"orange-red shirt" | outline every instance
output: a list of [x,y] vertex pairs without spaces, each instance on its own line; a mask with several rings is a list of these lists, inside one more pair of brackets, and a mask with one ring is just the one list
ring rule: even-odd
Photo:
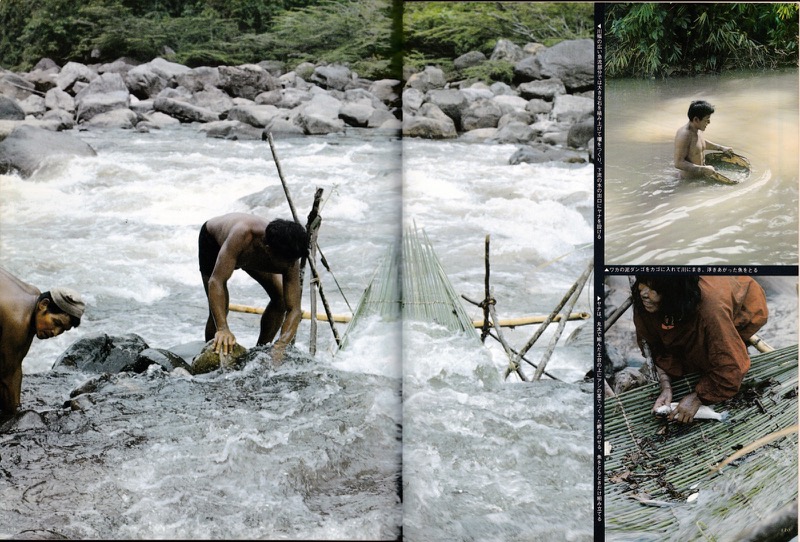
[[702,276],[699,281],[701,300],[697,311],[693,316],[671,327],[663,325],[663,315],[634,309],[634,322],[640,347],[646,342],[656,365],[673,378],[696,372],[701,375],[695,389],[701,401],[705,404],[715,403],[728,399],[737,393],[743,378],[751,365],[745,341],[767,322],[768,312],[764,291],[756,281],[746,276]]

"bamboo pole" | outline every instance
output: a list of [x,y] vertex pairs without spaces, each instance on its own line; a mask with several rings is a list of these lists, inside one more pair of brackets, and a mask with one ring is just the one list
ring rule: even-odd
[[[509,327],[514,328],[519,326],[530,325],[543,322],[548,317],[540,315],[523,317],[499,320],[499,327]],[[264,308],[232,303],[228,306],[230,311],[257,314],[263,314]],[[569,315],[569,321],[577,321],[589,319],[590,314],[585,312],[574,312]],[[332,314],[333,321],[339,323],[349,323],[353,317],[348,314]],[[323,312],[317,312],[315,318],[320,321],[328,322],[328,316]],[[483,324],[483,320],[474,320],[472,323],[475,328],[480,328]],[[310,319],[311,315],[310,311],[303,311],[303,319]],[[562,315],[558,315],[553,321],[560,321]],[[494,323],[490,322],[490,329],[494,327]]]
[[[524,361],[529,365],[536,369],[538,366],[523,356],[520,360]],[[560,381],[562,380],[546,371],[545,370],[544,374],[554,380]],[[498,337],[494,334],[490,330],[488,334],[491,337],[499,341]],[[510,347],[511,352],[516,355],[519,353],[516,350]]]
[[[572,296],[582,279],[584,284],[593,268],[593,259],[591,259],[587,268],[581,277],[573,285],[561,301],[551,313],[547,317],[534,334],[519,352],[518,356],[520,357],[526,353],[538,339],[547,327],[556,317],[563,307]],[[583,286],[581,283],[581,289]]]
[[[559,322],[555,334],[552,339],[545,352],[534,375],[534,380],[539,381],[544,370],[566,325],[567,319],[565,318]],[[567,313],[571,312],[580,296],[581,292],[593,269],[593,262],[591,262],[587,268],[575,284],[580,284],[575,288],[568,304]]]
[[[319,275],[314,261],[309,259],[308,263],[312,273],[312,278],[316,281],[319,294],[321,299],[337,345],[341,346],[341,341],[337,329],[336,329],[330,308],[325,297]],[[284,178],[277,155],[275,151],[274,144],[271,131],[267,136],[279,176],[282,185],[295,222],[299,223],[299,219],[296,212],[293,202],[288,189],[288,186]],[[302,285],[302,269],[305,265],[301,265],[301,287]]]
[[798,432],[798,425],[796,424],[771,433],[758,439],[750,444],[742,448],[715,466],[710,469],[713,474],[720,471],[726,466],[737,459],[777,439],[790,434]]
[[633,302],[632,296],[628,296],[628,298],[608,317],[604,323],[604,332],[608,331],[613,324],[622,316],[632,304]]

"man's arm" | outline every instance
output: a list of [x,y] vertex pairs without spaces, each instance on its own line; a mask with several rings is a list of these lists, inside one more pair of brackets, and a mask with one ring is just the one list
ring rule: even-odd
[[227,321],[228,307],[228,298],[227,283],[235,270],[237,258],[246,244],[246,238],[249,234],[237,234],[233,230],[221,247],[217,259],[214,269],[208,283],[208,293],[209,309],[214,319],[216,330],[213,345],[214,351],[228,354],[233,348],[236,343],[235,335],[229,330]]
[[707,151],[708,150],[720,151],[726,154],[732,154],[733,152],[732,147],[727,147],[714,143],[710,141],[706,140],[705,142]]
[[275,352],[272,358],[276,361],[280,361],[287,345],[292,341],[295,336],[302,316],[301,301],[301,289],[299,273],[300,269],[300,261],[298,260],[292,266],[282,277],[283,287],[283,295],[286,313],[283,323],[281,327],[280,334],[274,345]]

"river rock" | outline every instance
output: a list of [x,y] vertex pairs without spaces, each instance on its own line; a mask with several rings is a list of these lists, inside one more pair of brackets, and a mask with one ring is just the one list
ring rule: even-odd
[[456,69],[460,71],[461,70],[478,65],[486,61],[487,57],[480,51],[470,51],[454,59],[453,64]]
[[496,61],[501,60],[512,62],[516,62],[523,58],[524,54],[522,48],[511,41],[506,39],[499,39],[496,44],[490,57],[490,60]]
[[257,95],[263,92],[276,89],[278,86],[273,77],[265,70],[257,64],[246,64],[238,66],[222,66],[218,67],[220,79],[218,86],[232,96],[236,96],[245,98],[249,100],[254,100]]
[[177,119],[182,122],[210,122],[219,120],[219,114],[209,109],[199,107],[183,101],[170,98],[158,97],[153,103],[154,109]]
[[186,362],[184,358],[175,353],[165,349],[155,348],[149,348],[140,352],[137,361],[137,366],[149,366],[155,364],[159,365],[169,373],[178,367],[191,372],[191,365]]
[[98,333],[78,340],[74,343],[56,360],[54,367],[62,367],[73,368],[86,372],[109,373],[116,373],[124,371],[144,372],[149,364],[139,360],[140,353],[150,347],[141,337],[135,334],[129,334],[121,336],[110,336],[104,333]]
[[588,142],[593,136],[595,132],[595,125],[593,117],[571,125],[569,129],[567,139],[568,146],[575,148],[582,148],[586,146]]
[[238,369],[244,365],[244,359],[247,353],[247,349],[239,344],[235,344],[232,352],[226,355],[214,352],[212,346],[214,341],[208,341],[202,351],[193,361],[191,367],[191,371],[193,375],[204,374],[221,368],[224,370]]
[[421,116],[405,116],[402,122],[402,135],[405,137],[418,137],[432,139],[444,139],[455,138],[459,135],[456,130],[455,125],[450,118],[442,119],[437,119]]
[[23,100],[32,94],[35,89],[34,85],[20,76],[14,73],[0,69],[0,94],[15,100]]
[[418,90],[424,94],[430,90],[443,88],[447,82],[444,73],[441,69],[432,66],[428,66],[421,72],[415,73],[409,77],[406,83],[406,87]]
[[521,83],[518,88],[521,97],[528,99],[540,99],[549,101],[553,101],[556,95],[566,94],[566,88],[560,79],[550,79]]
[[86,143],[75,136],[61,132],[56,132],[28,125],[19,125],[0,144],[0,172],[5,173],[12,171],[17,171],[24,177],[28,177],[47,162],[70,156],[96,156],[94,149]]
[[121,75],[117,73],[108,73],[97,77],[82,90],[75,95],[76,117],[76,122],[87,121],[100,114],[119,109],[129,109],[130,101],[130,93]]
[[263,129],[254,126],[237,120],[225,120],[223,121],[217,121],[206,123],[199,127],[200,131],[205,132],[207,137],[232,140],[262,140]]
[[18,101],[0,94],[0,120],[24,120],[26,115],[25,111]]
[[594,43],[592,39],[580,39],[578,40],[565,40],[542,51],[534,57],[540,64],[540,78],[560,79],[568,90],[572,92],[594,88]]
[[453,120],[457,130],[460,128],[461,124],[462,111],[468,107],[467,100],[460,90],[450,89],[432,89],[426,95],[427,102],[436,106],[446,115]]
[[401,81],[394,79],[381,79],[373,82],[368,89],[370,93],[387,105],[392,106],[396,105],[400,97],[400,90]]
[[496,128],[500,118],[503,114],[502,109],[492,100],[479,99],[469,105],[467,109],[462,114],[461,123],[462,129],[466,131],[481,128]]
[[197,92],[209,89],[215,89],[219,86],[220,80],[220,73],[218,67],[197,67],[176,75],[176,83],[192,92]]
[[46,108],[50,110],[62,110],[66,112],[73,113],[75,112],[75,100],[71,95],[57,87],[47,91],[44,99]]
[[56,81],[58,88],[74,95],[84,86],[78,83],[83,83],[87,84],[99,76],[99,74],[87,66],[83,64],[75,62],[68,62],[61,70],[58,75]]
[[341,65],[331,65],[327,66],[320,66],[316,67],[310,77],[307,78],[308,81],[316,84],[325,89],[331,89],[344,91],[351,79],[351,72],[349,68]]

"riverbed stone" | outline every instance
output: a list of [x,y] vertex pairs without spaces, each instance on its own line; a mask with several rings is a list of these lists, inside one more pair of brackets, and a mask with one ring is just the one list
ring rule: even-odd
[[52,161],[71,156],[96,156],[96,151],[89,145],[75,136],[61,132],[56,132],[29,125],[23,124],[16,127],[0,144],[0,173],[7,173],[11,171],[17,171],[24,177],[28,177],[46,162]]
[[0,120],[24,120],[26,114],[24,109],[16,99],[10,98],[0,94]]
[[129,371],[140,373],[146,370],[149,363],[145,363],[139,360],[140,353],[150,347],[138,334],[130,334],[119,336],[110,336],[104,333],[97,333],[77,340],[56,360],[54,367],[71,368],[86,372],[107,373],[114,373]]
[[228,355],[214,352],[212,340],[207,343],[199,355],[193,359],[191,366],[191,372],[195,375],[208,373],[217,369],[230,370],[241,368],[244,364],[244,359],[248,351],[246,348],[239,344],[235,344],[233,350]]

